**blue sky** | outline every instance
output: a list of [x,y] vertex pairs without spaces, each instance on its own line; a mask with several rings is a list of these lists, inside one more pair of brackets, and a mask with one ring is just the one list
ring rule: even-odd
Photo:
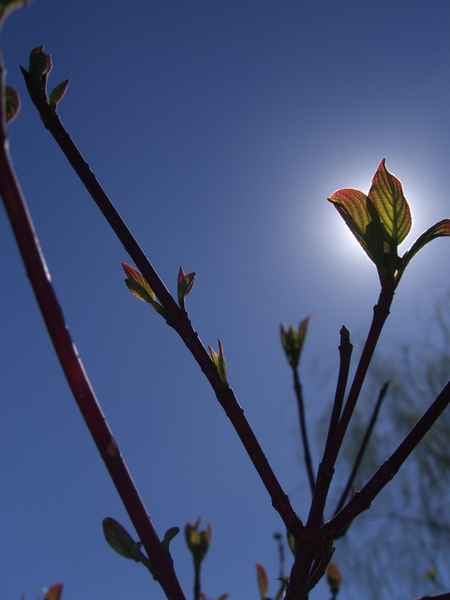
[[[227,591],[232,599],[257,597],[254,560],[266,565],[274,589],[278,559],[271,537],[282,525],[225,415],[183,344],[151,309],[128,294],[119,262],[130,261],[39,119],[26,93],[18,65],[27,66],[30,49],[43,44],[54,61],[49,87],[70,77],[68,93],[58,108],[62,121],[170,290],[175,293],[178,268],[198,273],[187,309],[204,344],[224,343],[229,380],[279,479],[302,517],[307,509],[308,489],[303,467],[290,374],[279,341],[279,323],[295,324],[312,313],[302,369],[315,464],[319,458],[318,419],[328,407],[335,383],[340,327],[345,324],[357,343],[367,329],[379,291],[376,272],[326,198],[338,188],[353,187],[367,191],[380,159],[387,156],[387,168],[401,179],[415,220],[405,250],[424,229],[450,214],[449,187],[450,6],[447,1],[320,0],[300,1],[134,1],[131,8],[119,1],[36,0],[7,19],[0,40],[10,84],[20,92],[22,111],[9,128],[11,153],[69,326],[93,385],[158,532],[202,517],[211,521],[214,539],[204,566],[204,590],[211,599]],[[3,210],[0,214],[2,270],[0,330],[1,442],[1,597],[34,599],[46,584],[65,582],[64,600],[110,598],[164,598],[144,569],[115,555],[102,539],[101,520],[110,515],[132,529],[70,394],[45,331]],[[414,259],[401,282],[379,350],[387,352],[393,340],[415,340],[435,301],[448,290],[449,240],[435,241]],[[192,581],[190,558],[181,535],[171,544],[182,587],[190,598]],[[311,598],[326,598],[326,588],[319,586]]]

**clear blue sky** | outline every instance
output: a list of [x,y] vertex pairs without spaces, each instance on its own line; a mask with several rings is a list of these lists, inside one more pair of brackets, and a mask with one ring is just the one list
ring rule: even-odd
[[[358,342],[367,329],[379,291],[376,272],[326,198],[339,187],[354,187],[367,191],[380,159],[402,180],[415,222],[404,249],[427,227],[450,214],[448,157],[450,145],[450,3],[446,0],[318,0],[198,1],[36,0],[8,18],[0,37],[9,83],[21,93],[22,111],[9,128],[11,152],[69,326],[93,385],[158,532],[202,517],[211,521],[214,539],[204,565],[204,590],[211,599],[229,591],[231,600],[258,598],[254,560],[267,566],[274,594],[278,565],[272,533],[283,529],[269,499],[213,393],[181,341],[150,308],[127,293],[120,264],[129,259],[42,124],[26,94],[18,65],[27,66],[30,49],[43,44],[54,60],[50,88],[69,76],[71,85],[58,110],[63,122],[170,290],[175,292],[178,267],[198,274],[187,308],[204,344],[224,343],[230,381],[275,471],[302,518],[309,500],[289,371],[278,339],[279,322],[295,324],[312,313],[302,368],[315,465],[320,453],[315,427],[334,390],[340,328],[344,323]],[[47,584],[64,581],[64,600],[163,599],[162,593],[143,568],[112,553],[102,537],[101,518],[110,515],[132,529],[71,396],[48,339],[5,215],[0,211],[2,282],[0,290],[1,497],[0,597],[7,599],[35,598]],[[387,349],[393,339],[412,340],[422,333],[423,318],[448,287],[450,247],[447,240],[437,240],[412,261],[399,288],[380,348]],[[181,535],[172,544],[176,567],[185,592],[191,597],[191,560]],[[310,597],[326,599],[326,587],[319,587]],[[352,584],[346,583],[345,598],[352,598]]]

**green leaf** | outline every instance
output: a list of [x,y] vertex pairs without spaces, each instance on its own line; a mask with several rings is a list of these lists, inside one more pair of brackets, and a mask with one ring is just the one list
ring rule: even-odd
[[221,381],[224,386],[228,386],[226,367],[226,364],[222,344],[220,340],[218,340],[218,353],[210,346],[208,346],[211,358]]
[[20,99],[18,94],[12,87],[6,86],[5,98],[6,100],[6,122],[11,122],[17,115],[20,109]]
[[178,275],[178,280],[177,293],[179,306],[185,311],[185,297],[191,292],[196,274],[195,272],[185,274],[181,266]]
[[264,567],[259,562],[255,562],[257,573],[257,579],[260,595],[261,600],[265,599],[268,589],[268,579],[266,571]]
[[67,90],[69,83],[69,78],[54,87],[50,95],[49,101],[49,105],[52,110],[56,112],[57,106],[59,102],[64,96]]
[[185,528],[185,538],[188,547],[193,556],[194,564],[197,568],[200,566],[208,551],[212,535],[212,528],[208,520],[206,530],[202,531],[199,531],[200,519],[198,519],[193,525],[188,523]]
[[295,556],[296,550],[296,542],[294,537],[287,529],[286,533],[287,537],[288,545],[293,555]]
[[18,8],[19,8],[28,4],[30,0],[0,0],[0,28],[3,24],[3,23],[9,14]]
[[385,238],[391,248],[396,247],[402,243],[410,231],[412,224],[412,219],[410,209],[407,201],[403,193],[403,189],[400,181],[386,169],[386,160],[384,157],[380,163],[376,172],[372,180],[372,184],[368,196],[372,202],[376,209],[383,227]]
[[287,331],[282,323],[280,326],[280,334],[283,347],[289,363],[292,367],[296,368],[298,366],[303,346],[307,331],[308,324],[311,317],[309,315],[301,322],[297,331],[291,325]]
[[122,525],[112,518],[108,517],[102,521],[104,535],[107,542],[117,553],[126,558],[136,560],[136,543]]
[[373,204],[367,195],[360,191],[352,188],[344,188],[333,193],[328,199],[336,208],[370,259],[374,262],[377,267],[381,266],[383,262],[384,252],[383,229],[377,212]]
[[438,237],[450,237],[450,219],[443,219],[431,227],[419,236],[419,237],[413,244],[410,249],[406,251],[400,260],[400,265],[397,276],[397,284],[400,279],[407,266],[415,255],[427,244],[434,239]]
[[121,263],[126,276],[125,283],[132,294],[141,300],[148,303],[160,314],[165,317],[165,312],[163,308],[155,299],[155,294],[145,278],[141,273],[126,263]]

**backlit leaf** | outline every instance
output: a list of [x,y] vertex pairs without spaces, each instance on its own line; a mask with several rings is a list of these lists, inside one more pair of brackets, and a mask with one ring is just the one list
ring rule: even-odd
[[419,236],[419,237],[413,244],[409,250],[405,252],[401,259],[401,267],[399,268],[399,272],[396,279],[399,281],[404,271],[411,260],[424,246],[437,237],[450,237],[450,219],[443,219],[431,227]]
[[63,584],[61,583],[60,583],[52,585],[45,594],[44,599],[45,600],[60,600],[62,594]]
[[260,563],[256,562],[257,577],[258,585],[260,593],[261,600],[265,599],[268,589],[268,579],[266,571],[264,567]]
[[336,208],[348,226],[371,260],[378,266],[382,265],[384,252],[383,231],[378,214],[368,196],[361,191],[351,188],[344,188],[333,193],[328,199]]
[[126,263],[122,263],[126,278],[125,282],[131,293],[143,301],[150,303],[155,300],[155,295],[151,287],[141,273]]
[[161,315],[166,318],[166,313],[164,309],[155,299],[155,295],[152,289],[143,275],[138,271],[136,269],[125,263],[121,263],[126,276],[125,283],[132,294],[143,301],[148,303]]
[[218,340],[218,353],[210,346],[208,346],[211,358],[221,381],[224,386],[228,386],[227,374],[226,367],[226,363],[222,344],[220,340]]
[[327,566],[325,572],[326,578],[332,594],[336,595],[339,591],[342,581],[342,577],[340,572],[337,566],[334,562],[330,561]]
[[386,239],[390,246],[397,246],[402,243],[410,231],[412,224],[412,219],[410,209],[403,192],[402,183],[386,169],[386,160],[384,157],[380,163],[376,172],[372,180],[372,184],[368,196],[373,203],[377,211],[385,233]]

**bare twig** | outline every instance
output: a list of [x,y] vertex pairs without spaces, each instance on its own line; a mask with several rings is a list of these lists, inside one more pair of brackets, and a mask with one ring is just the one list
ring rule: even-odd
[[302,388],[299,375],[298,366],[292,366],[293,377],[294,381],[294,388],[297,401],[299,415],[300,429],[304,452],[304,459],[310,487],[312,495],[314,493],[315,481],[309,443],[308,439]]
[[389,382],[386,382],[381,389],[371,418],[359,450],[353,467],[334,514],[336,515],[342,508],[344,506],[356,477],[358,471],[366,450],[372,433],[383,401],[388,389]]
[[334,401],[325,448],[323,456],[322,462],[326,459],[338,425],[342,409],[350,366],[350,361],[353,347],[350,341],[349,331],[343,326],[340,332],[340,344],[339,348],[340,358],[340,365]]
[[337,538],[343,529],[358,515],[368,509],[376,496],[395,475],[407,458],[420,442],[435,422],[450,403],[450,380],[434,401],[394,452],[381,466],[374,475],[363,487],[360,491],[355,494],[343,509],[321,528],[321,532],[324,542]]
[[389,314],[389,310],[393,299],[394,292],[382,289],[377,303],[374,308],[373,320],[367,337],[353,381],[352,385],[328,453],[324,461],[319,466],[314,495],[306,527],[311,531],[317,530],[321,522],[329,489],[334,472],[334,466],[358,398],[377,343],[384,324]]

